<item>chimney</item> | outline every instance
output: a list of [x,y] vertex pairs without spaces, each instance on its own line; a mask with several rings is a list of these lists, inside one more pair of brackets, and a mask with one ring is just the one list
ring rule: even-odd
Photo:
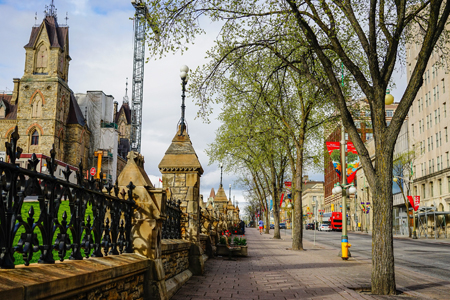
[[114,116],[113,114],[114,121],[116,118],[118,107],[118,102],[116,101],[114,101]]
[[12,96],[11,103],[12,105],[16,105],[18,100],[19,93],[19,89],[20,79],[18,78],[13,78],[14,87]]

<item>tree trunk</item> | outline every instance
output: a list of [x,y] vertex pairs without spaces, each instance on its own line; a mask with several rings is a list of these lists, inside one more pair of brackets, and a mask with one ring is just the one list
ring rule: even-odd
[[265,214],[265,221],[264,223],[266,224],[264,232],[265,234],[269,234],[270,224],[269,211],[270,210],[266,209]]
[[292,241],[292,250],[303,250],[302,235],[303,235],[302,226],[303,222],[302,221],[303,212],[302,211],[302,194],[303,160],[303,147],[304,135],[301,130],[299,140],[299,144],[296,144],[297,152],[296,167],[296,171],[295,178],[293,186],[294,208],[293,220]]
[[[371,288],[373,294],[382,295],[395,295],[396,289],[394,263],[393,238],[392,225],[393,227],[393,207],[392,184],[392,155],[392,151],[383,151],[377,148],[377,155],[375,159],[376,163],[377,175],[375,182],[375,188],[373,191],[373,213],[373,222],[372,245],[372,265]],[[376,147],[382,147],[382,143],[378,143]]]

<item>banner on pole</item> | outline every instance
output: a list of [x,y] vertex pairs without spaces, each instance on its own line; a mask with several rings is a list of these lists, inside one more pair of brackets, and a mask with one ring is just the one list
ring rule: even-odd
[[357,168],[359,167],[360,162],[359,157],[353,143],[348,141],[347,146],[347,151],[346,160],[347,168],[346,166],[347,183],[350,184],[354,179],[356,175]]
[[414,208],[414,201],[413,196],[407,196],[407,198],[411,207]]
[[417,211],[419,207],[420,203],[420,196],[414,196],[414,211]]
[[282,206],[284,195],[284,193],[282,193],[280,203],[280,208]]
[[339,180],[341,177],[341,173],[342,169],[341,166],[340,143],[338,142],[326,142],[327,149],[328,151],[335,170],[339,177]]

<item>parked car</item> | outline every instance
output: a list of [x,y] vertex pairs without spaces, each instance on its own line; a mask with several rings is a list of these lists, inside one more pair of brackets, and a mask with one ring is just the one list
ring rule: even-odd
[[270,224],[270,229],[274,229],[274,224]]
[[321,224],[319,228],[320,231],[331,231],[331,229],[329,225],[327,224]]
[[306,230],[311,229],[309,230],[314,230],[315,226],[314,227],[314,223],[310,223],[306,224],[305,228]]
[[279,223],[279,228],[282,229],[286,229],[286,223]]

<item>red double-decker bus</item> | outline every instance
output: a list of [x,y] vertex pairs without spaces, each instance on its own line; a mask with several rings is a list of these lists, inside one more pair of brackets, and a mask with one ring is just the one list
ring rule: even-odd
[[331,213],[330,222],[330,226],[332,230],[341,231],[342,229],[342,213],[340,212],[333,212]]

